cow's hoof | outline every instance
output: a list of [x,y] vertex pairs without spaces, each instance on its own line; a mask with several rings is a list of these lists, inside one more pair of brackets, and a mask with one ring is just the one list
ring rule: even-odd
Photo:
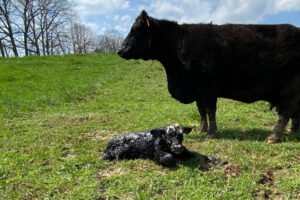
[[216,138],[216,133],[207,133],[205,137],[207,139],[211,139]]
[[271,134],[268,138],[267,136],[266,142],[269,144],[273,144],[281,142],[281,137],[276,134]]
[[202,124],[201,123],[200,130],[199,128],[200,133],[204,133],[207,132],[208,127],[206,126],[208,125]]

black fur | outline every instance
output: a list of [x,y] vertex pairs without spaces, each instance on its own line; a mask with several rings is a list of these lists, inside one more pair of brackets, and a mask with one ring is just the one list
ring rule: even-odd
[[299,129],[300,97],[300,29],[291,25],[284,24],[280,25],[253,25],[231,24],[220,25],[206,24],[186,24],[180,25],[175,22],[164,20],[159,20],[149,16],[144,10],[137,18],[123,44],[122,49],[118,52],[121,57],[128,59],[156,59],[162,63],[166,71],[169,91],[173,97],[183,103],[191,103],[196,101],[202,120],[202,126],[206,129],[207,114],[210,120],[208,135],[214,136],[217,129],[215,118],[217,97],[228,98],[249,103],[261,100],[268,101],[278,109],[279,119],[268,142],[278,142],[289,119],[293,119],[294,129]]

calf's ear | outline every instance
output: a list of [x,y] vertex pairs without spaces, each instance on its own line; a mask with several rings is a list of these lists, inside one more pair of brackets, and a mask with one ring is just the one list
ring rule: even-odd
[[188,127],[183,127],[183,133],[188,134],[192,131],[192,128]]

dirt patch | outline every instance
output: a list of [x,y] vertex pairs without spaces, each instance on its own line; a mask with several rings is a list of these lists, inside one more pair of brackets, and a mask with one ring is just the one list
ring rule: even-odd
[[121,134],[118,134],[120,133],[114,132],[106,133],[106,131],[95,131],[93,134],[93,139],[96,140],[104,140],[111,139],[116,136]]
[[294,155],[296,156],[293,156],[296,162],[299,163],[300,163],[300,156],[298,155]]
[[258,181],[259,184],[264,184],[262,185],[266,184],[273,185],[276,180],[274,176],[274,174],[272,170],[268,170],[267,172],[260,175],[260,179]]
[[141,172],[141,171],[145,172],[149,171],[150,168],[152,172],[153,171],[154,171],[158,173],[158,174],[165,175],[169,173],[170,172],[166,169],[156,164],[154,166],[152,162],[146,159],[144,160],[139,160],[139,162],[137,163],[133,163],[130,167],[130,169],[134,171],[138,171]]
[[258,198],[256,199],[270,199],[270,192],[268,191],[262,190],[263,191],[259,191],[255,196]]
[[104,179],[109,178],[114,176],[123,175],[124,173],[121,168],[116,168],[112,169],[109,170],[109,168],[107,171],[103,171],[99,172],[98,176],[96,177],[99,179]]
[[63,157],[67,158],[72,159],[70,158],[75,158],[77,156],[73,154],[67,154]]
[[240,165],[236,164],[229,163],[228,165],[227,163],[225,170],[225,174],[231,177],[236,178],[234,177],[239,177],[242,173],[242,171]]

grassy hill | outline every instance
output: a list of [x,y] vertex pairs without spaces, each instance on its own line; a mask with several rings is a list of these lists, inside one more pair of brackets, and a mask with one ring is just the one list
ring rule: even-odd
[[[0,59],[0,199],[152,199],[300,199],[300,135],[285,136],[282,144],[268,145],[264,141],[270,132],[277,119],[276,113],[270,110],[267,102],[257,102],[253,104],[246,104],[226,99],[219,99],[217,117],[219,131],[217,139],[205,139],[204,134],[198,133],[199,115],[195,104],[184,105],[171,98],[168,92],[165,73],[161,65],[154,61],[126,61],[113,54],[91,54],[91,55],[14,58],[8,59]],[[113,162],[102,161],[99,154],[113,136],[167,125],[172,122],[178,122],[183,125],[194,127],[192,133],[186,136],[184,143],[188,148],[203,154],[214,156],[230,164],[223,167],[206,166],[198,159],[179,163],[175,168],[164,168],[155,164],[149,160],[136,160]]]

